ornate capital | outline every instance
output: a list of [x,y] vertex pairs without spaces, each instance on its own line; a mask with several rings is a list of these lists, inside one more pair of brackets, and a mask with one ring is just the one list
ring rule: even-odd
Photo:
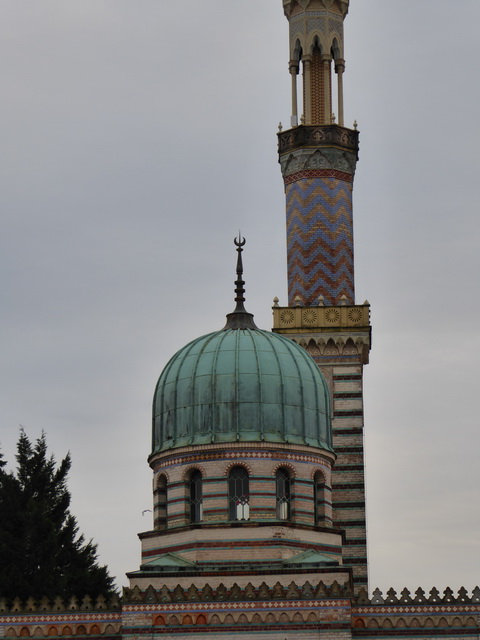
[[292,75],[297,75],[299,72],[299,61],[295,60],[291,60],[289,63],[289,70]]

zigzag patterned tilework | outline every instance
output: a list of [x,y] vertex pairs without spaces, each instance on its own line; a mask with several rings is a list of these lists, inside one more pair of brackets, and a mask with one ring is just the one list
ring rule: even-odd
[[323,295],[327,304],[338,305],[342,296],[346,296],[348,304],[354,304],[353,224],[352,219],[352,183],[332,177],[309,177],[286,185],[288,284],[290,306],[294,306],[296,297],[300,297],[305,306],[317,306],[319,295]]

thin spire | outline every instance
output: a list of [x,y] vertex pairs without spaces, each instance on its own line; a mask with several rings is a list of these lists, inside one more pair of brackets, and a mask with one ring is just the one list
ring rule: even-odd
[[236,267],[237,278],[235,282],[235,296],[236,307],[234,311],[227,315],[227,322],[223,330],[232,329],[258,329],[253,320],[253,314],[248,313],[244,306],[245,298],[244,296],[245,292],[243,276],[243,268],[242,255],[243,247],[246,242],[245,238],[242,238],[239,230],[238,239],[234,238],[234,243],[237,248],[237,269]]

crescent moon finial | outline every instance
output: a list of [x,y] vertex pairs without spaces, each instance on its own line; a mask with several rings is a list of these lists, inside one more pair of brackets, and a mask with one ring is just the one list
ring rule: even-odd
[[241,233],[239,229],[238,240],[236,239],[238,238],[234,238],[234,244],[238,247],[242,247],[245,245],[246,241],[246,239],[241,237]]

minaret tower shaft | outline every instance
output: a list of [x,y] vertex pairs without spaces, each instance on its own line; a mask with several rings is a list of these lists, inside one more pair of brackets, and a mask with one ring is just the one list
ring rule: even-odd
[[[368,302],[360,305],[355,303],[352,197],[354,175],[358,158],[358,130],[344,127],[343,78],[345,67],[344,44],[344,21],[349,8],[349,0],[283,0],[283,8],[289,23],[289,34],[292,105],[291,128],[278,133],[279,159],[285,184],[288,276],[288,307],[273,306],[273,330],[289,337],[301,345],[309,352],[323,372],[330,389],[333,413],[333,443],[337,458],[332,476],[333,525],[345,531],[344,564],[352,567],[355,588],[367,587],[367,561],[363,437],[363,366],[367,363],[371,343],[370,310]],[[303,110],[299,116],[299,103]]]
[[[353,225],[352,220],[352,188],[358,153],[358,131],[344,128],[343,87],[343,73],[345,68],[343,22],[348,10],[348,0],[283,0],[284,10],[290,24],[290,59],[289,66],[292,83],[292,103],[291,130],[279,133],[279,153],[287,200],[287,240],[289,305],[316,306],[321,295],[327,304],[354,303]],[[337,77],[336,88],[338,125],[332,110],[333,70]],[[298,116],[298,94],[297,87],[300,83],[302,90],[303,115]]]

